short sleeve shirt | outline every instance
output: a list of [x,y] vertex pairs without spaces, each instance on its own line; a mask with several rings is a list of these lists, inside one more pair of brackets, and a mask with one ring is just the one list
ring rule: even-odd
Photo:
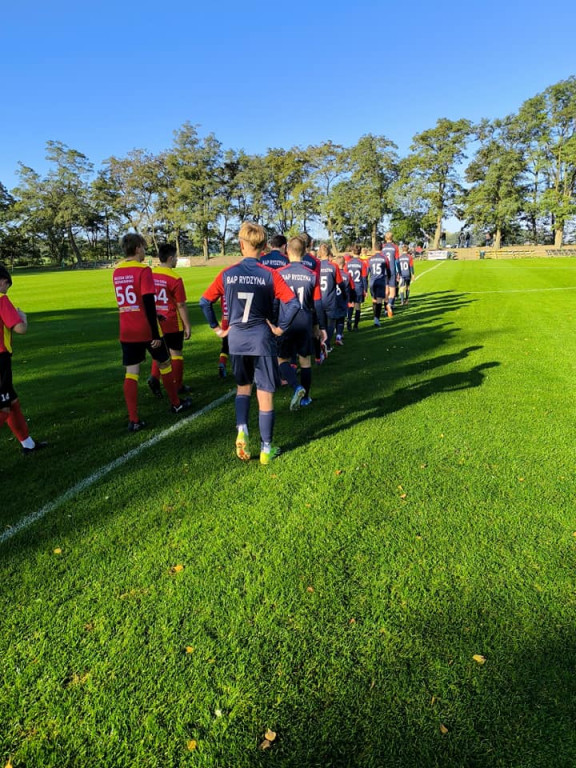
[[20,315],[6,294],[0,293],[0,353],[7,352],[12,354],[12,328],[23,320]]
[[119,263],[113,272],[113,282],[120,315],[120,342],[147,342],[152,340],[152,333],[143,302],[143,296],[147,294],[155,295],[155,287],[152,272],[149,266],[135,260],[124,260]]
[[172,269],[168,267],[163,266],[152,269],[156,295],[156,305],[158,316],[164,318],[160,320],[162,330],[164,334],[178,332],[183,329],[183,324],[177,309],[177,304],[186,302],[186,294],[182,278]]

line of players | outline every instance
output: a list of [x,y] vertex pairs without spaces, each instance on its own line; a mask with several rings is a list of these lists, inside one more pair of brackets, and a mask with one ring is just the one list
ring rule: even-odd
[[[224,270],[203,297],[200,303],[210,324],[223,339],[218,372],[226,376],[229,348],[229,331],[239,349],[232,349],[233,358],[268,357],[260,412],[273,413],[272,396],[281,377],[294,391],[290,406],[292,410],[310,405],[312,353],[317,364],[322,363],[331,349],[332,339],[337,346],[343,346],[344,324],[350,331],[358,329],[361,311],[370,280],[375,325],[379,325],[383,306],[389,317],[393,315],[397,276],[408,300],[413,261],[406,248],[401,255],[388,232],[384,249],[369,259],[361,258],[360,247],[355,247],[352,254],[333,256],[328,245],[321,245],[316,256],[311,250],[311,239],[307,234],[292,238],[289,243],[282,235],[272,238],[269,251],[261,252],[267,238],[264,229],[247,221],[243,226],[250,235],[248,239],[240,237],[241,248],[251,252],[240,263],[240,272],[248,266],[257,268],[256,275],[238,275],[235,290],[223,288]],[[147,244],[143,236],[130,232],[121,239],[125,257],[114,269],[113,280],[120,321],[120,339],[125,374],[123,390],[129,418],[128,431],[137,432],[145,426],[138,413],[138,384],[140,369],[148,351],[153,359],[148,385],[155,396],[162,397],[162,383],[174,414],[183,413],[191,407],[188,388],[183,383],[183,345],[191,334],[183,281],[175,271],[177,249],[171,244],[161,245],[159,251],[160,266],[151,270],[144,262]],[[4,344],[0,348],[0,424],[7,422],[19,439],[25,453],[45,447],[46,443],[34,443],[27,430],[12,383],[11,358],[11,331],[23,333],[23,313],[13,308],[6,296],[12,278],[3,267],[0,288],[0,330]],[[244,362],[249,368],[240,372],[233,366],[240,397],[249,398],[253,382],[259,389],[253,361]],[[247,457],[247,412],[245,408],[237,420],[245,436],[237,444],[237,453],[242,459]],[[258,313],[257,291],[237,290],[250,284],[259,288],[262,283],[274,287]],[[270,451],[272,431],[265,429],[262,442],[263,464]],[[218,325],[211,306],[219,298],[223,304],[222,325]],[[276,272],[280,280],[264,281],[261,274]],[[283,303],[292,302],[288,319]],[[300,366],[300,383],[296,377],[297,361]],[[273,342],[274,335],[279,337],[278,350]]]
[[[236,455],[243,460],[251,459],[248,424],[252,389],[255,384],[259,410],[260,462],[267,465],[281,450],[273,444],[274,414],[273,396],[282,379],[293,389],[290,410],[311,405],[311,360],[313,351],[317,363],[321,363],[335,337],[335,344],[342,347],[345,323],[350,331],[358,329],[369,278],[375,325],[379,326],[382,308],[392,317],[398,281],[402,289],[402,301],[408,300],[410,282],[414,272],[412,256],[405,247],[401,255],[388,232],[384,248],[367,261],[361,259],[360,247],[347,257],[332,255],[329,245],[321,244],[317,256],[310,251],[311,242],[308,235],[295,236],[288,243],[283,236],[272,237],[270,251],[262,253],[261,248],[267,244],[264,228],[245,221],[238,234],[243,260],[222,271],[204,293],[200,303],[208,323],[223,343],[219,363],[220,375],[225,375],[229,353],[237,389],[235,405],[237,430]],[[221,302],[222,322],[218,323],[213,305]],[[297,362],[300,366],[300,382],[297,377]]]

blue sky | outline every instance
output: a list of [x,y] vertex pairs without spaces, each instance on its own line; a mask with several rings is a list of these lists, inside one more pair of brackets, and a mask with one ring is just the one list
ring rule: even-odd
[[123,154],[136,147],[158,152],[171,144],[173,131],[186,121],[201,125],[200,133],[214,132],[224,145],[260,153],[273,146],[307,145],[329,139],[349,146],[367,132],[387,135],[405,153],[414,134],[433,126],[439,117],[476,119],[501,116],[517,109],[523,100],[576,72],[573,38],[576,19],[576,4],[567,0],[464,3],[449,0],[381,3],[361,0],[355,3],[293,0],[290,4],[266,2],[143,2],[103,0],[90,4],[57,0],[50,3],[24,0],[3,8],[0,35],[2,62],[0,118],[0,179],[9,189],[15,185],[18,160],[45,173],[45,141],[58,140],[86,154],[98,167],[106,157]]

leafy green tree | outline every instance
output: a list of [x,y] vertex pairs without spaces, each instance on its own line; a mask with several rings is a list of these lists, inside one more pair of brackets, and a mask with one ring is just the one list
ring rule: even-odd
[[327,141],[322,144],[315,146],[309,146],[306,151],[310,169],[310,183],[316,191],[316,205],[322,222],[328,233],[333,250],[336,250],[335,235],[335,223],[332,217],[332,209],[330,205],[331,194],[336,183],[343,178],[346,168],[346,157],[343,146]]
[[186,122],[175,134],[173,147],[165,154],[166,166],[170,175],[170,184],[167,195],[173,219],[183,230],[190,226],[193,238],[202,248],[204,259],[208,261],[210,254],[210,240],[218,238],[218,220],[222,206],[219,181],[222,158],[221,144],[212,133],[201,139],[195,126]]
[[522,208],[524,200],[524,188],[522,184],[522,177],[525,165],[523,155],[515,135],[513,116],[501,120],[483,121],[478,128],[479,148],[466,170],[465,175],[471,186],[464,196],[464,209],[467,220],[475,226],[494,234],[494,247],[500,248],[503,234],[507,235],[513,231],[514,222]]
[[540,212],[550,214],[554,233],[554,242],[557,247],[562,245],[566,225],[576,214],[576,75],[550,86],[541,93],[526,101],[519,110],[517,123],[524,138],[528,172],[537,177],[538,183],[535,189],[538,200]]
[[456,168],[465,158],[464,150],[472,132],[472,125],[469,120],[461,119],[457,121],[442,118],[437,121],[436,127],[415,135],[410,149],[411,153],[406,159],[407,167],[414,178],[422,184],[422,193],[430,215],[434,218],[435,226],[433,247],[438,248],[443,227],[443,218],[453,213],[456,200],[462,195],[463,189]]

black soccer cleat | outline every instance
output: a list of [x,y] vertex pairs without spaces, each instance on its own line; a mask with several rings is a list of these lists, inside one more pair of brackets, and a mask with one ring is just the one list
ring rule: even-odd
[[162,390],[160,382],[156,377],[150,376],[147,382],[149,387],[151,391],[154,396],[160,399],[162,398]]
[[191,390],[191,387],[183,384],[178,391],[178,395],[183,396],[190,394]]
[[49,442],[43,441],[38,441],[33,448],[22,447],[22,454],[25,455],[35,453],[47,447]]
[[171,412],[174,414],[180,414],[188,410],[192,407],[192,401],[189,397],[185,399],[180,401],[179,405],[176,406],[174,405],[171,406]]
[[143,429],[146,425],[146,423],[142,420],[141,420],[134,422],[135,421],[130,421],[128,425],[128,431],[131,432],[137,432]]

